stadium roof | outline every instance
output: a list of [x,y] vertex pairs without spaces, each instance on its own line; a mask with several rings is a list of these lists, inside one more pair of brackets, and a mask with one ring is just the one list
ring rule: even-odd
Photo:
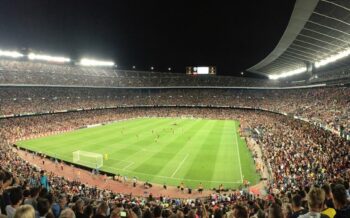
[[281,39],[273,51],[264,59],[247,70],[251,72],[267,75],[271,78],[271,75],[288,75],[288,72],[305,72],[309,63],[318,67],[346,56],[350,54],[350,0],[297,0],[288,25]]

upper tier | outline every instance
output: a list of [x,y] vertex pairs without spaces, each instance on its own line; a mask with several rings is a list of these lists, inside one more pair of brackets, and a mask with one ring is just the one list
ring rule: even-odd
[[53,64],[20,60],[14,60],[0,59],[0,84],[15,84],[38,85],[78,86],[113,87],[141,87],[196,86],[222,86],[229,87],[233,86],[242,87],[275,87],[292,85],[287,83],[272,80],[224,76],[212,76],[206,75],[196,76],[192,76],[176,73],[118,70],[115,68],[85,67],[69,64]]

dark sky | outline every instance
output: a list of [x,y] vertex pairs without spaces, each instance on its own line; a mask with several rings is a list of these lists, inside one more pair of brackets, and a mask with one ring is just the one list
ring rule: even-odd
[[160,1],[146,0],[135,1],[131,0],[56,0],[0,0],[0,48],[15,48],[26,47],[52,54],[67,55],[78,59],[82,56],[91,56],[97,58],[112,59],[120,68],[130,69],[132,65],[136,65],[138,69],[147,69],[154,65],[156,70],[166,70],[169,66],[178,72],[184,72],[187,65],[217,65],[218,73],[223,75],[237,75],[242,71],[255,64],[271,52],[278,42],[288,23],[294,4],[296,0],[232,0],[220,1],[164,0]]

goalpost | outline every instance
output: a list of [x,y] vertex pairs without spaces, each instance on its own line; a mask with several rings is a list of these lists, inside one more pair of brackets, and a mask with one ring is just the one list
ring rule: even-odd
[[101,168],[103,165],[103,155],[98,153],[84,151],[78,150],[73,152],[73,163],[79,164],[95,169]]

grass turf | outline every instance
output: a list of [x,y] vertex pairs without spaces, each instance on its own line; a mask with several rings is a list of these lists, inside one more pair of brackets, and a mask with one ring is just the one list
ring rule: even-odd
[[108,153],[108,160],[104,160],[103,167],[99,170],[128,176],[129,179],[136,175],[138,180],[177,186],[183,181],[186,187],[196,188],[200,182],[207,188],[217,187],[221,184],[228,188],[238,188],[245,178],[253,184],[257,183],[260,176],[256,174],[253,160],[244,140],[239,137],[238,131],[238,122],[229,120],[184,119],[168,118],[138,118],[96,127],[82,129],[66,133],[45,137],[17,142],[18,146],[66,161],[72,162],[73,152],[78,150],[98,153],[103,155]]

